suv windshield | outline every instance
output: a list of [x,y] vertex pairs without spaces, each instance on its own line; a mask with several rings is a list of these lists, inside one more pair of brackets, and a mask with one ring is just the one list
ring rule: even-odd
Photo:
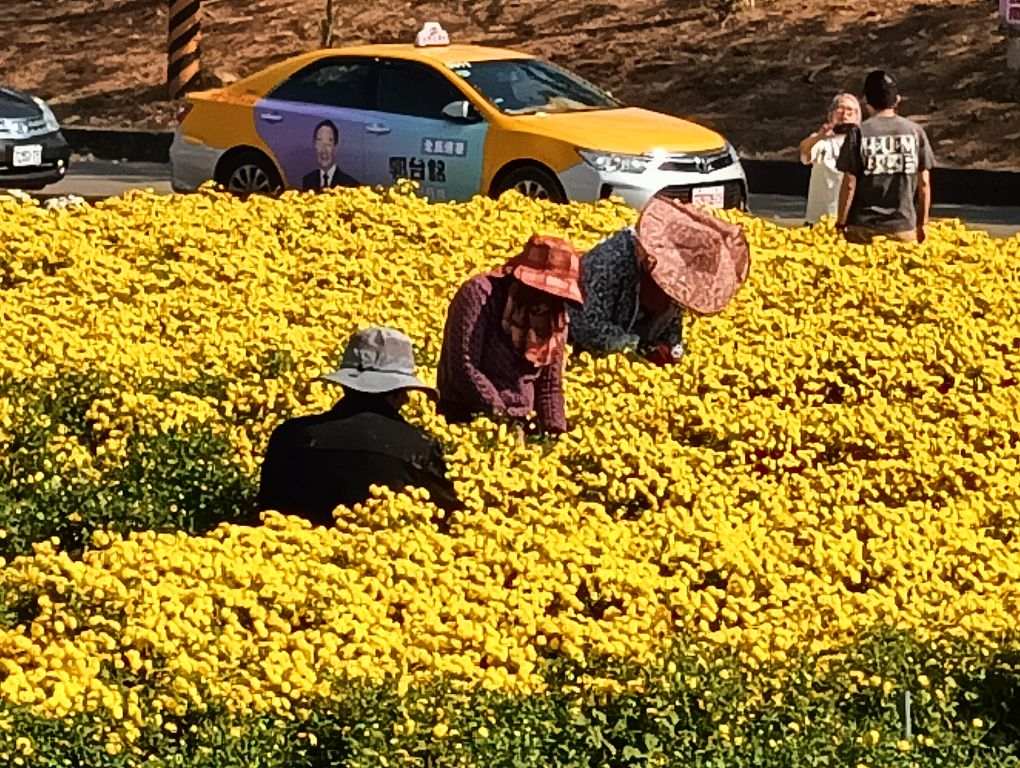
[[450,64],[449,68],[503,113],[516,115],[540,112],[565,112],[617,108],[623,105],[605,92],[575,75],[547,62],[533,59],[512,59],[469,63],[467,62]]

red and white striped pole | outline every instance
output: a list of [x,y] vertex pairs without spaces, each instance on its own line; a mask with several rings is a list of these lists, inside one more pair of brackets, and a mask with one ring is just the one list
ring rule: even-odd
[[188,89],[195,86],[201,69],[200,56],[200,0],[167,0],[169,10],[167,83],[170,98],[175,99],[181,96]]

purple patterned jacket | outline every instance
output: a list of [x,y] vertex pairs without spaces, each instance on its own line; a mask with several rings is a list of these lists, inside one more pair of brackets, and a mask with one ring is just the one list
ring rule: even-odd
[[476,414],[501,415],[523,419],[535,412],[542,429],[548,432],[564,432],[567,428],[563,390],[564,357],[561,351],[549,366],[536,367],[511,345],[510,339],[501,326],[512,278],[482,274],[471,278],[461,286],[449,306],[438,370],[439,410],[451,424],[469,421]]

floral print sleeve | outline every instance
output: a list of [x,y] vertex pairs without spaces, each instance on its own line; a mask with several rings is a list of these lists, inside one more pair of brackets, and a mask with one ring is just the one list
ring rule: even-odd
[[581,269],[581,284],[586,299],[583,309],[570,311],[570,338],[576,349],[598,353],[606,353],[638,348],[640,337],[629,331],[636,310],[637,266],[632,230],[625,229],[598,244],[583,257]]

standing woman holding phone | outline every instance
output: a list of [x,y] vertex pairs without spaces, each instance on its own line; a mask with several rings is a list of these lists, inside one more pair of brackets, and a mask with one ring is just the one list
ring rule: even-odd
[[832,99],[825,124],[802,141],[799,148],[801,163],[812,166],[805,219],[808,224],[814,224],[823,216],[836,216],[838,207],[838,197],[843,174],[835,167],[847,130],[861,123],[861,108],[858,99],[850,93],[840,93]]

